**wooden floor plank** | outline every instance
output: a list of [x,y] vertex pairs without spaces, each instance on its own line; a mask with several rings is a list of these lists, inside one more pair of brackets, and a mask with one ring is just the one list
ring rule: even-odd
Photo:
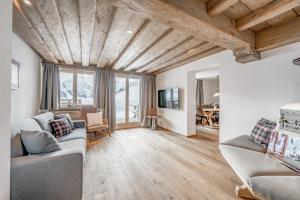
[[119,130],[112,134],[112,138],[96,136],[93,140],[96,141],[88,145],[84,174],[84,185],[83,200],[107,199],[138,200],[166,199],[193,200],[226,200],[237,199],[235,196],[235,186],[242,183],[223,159],[218,149],[218,135],[213,135],[201,134],[192,138],[188,138],[166,131],[152,131],[148,129],[139,128],[135,129]]

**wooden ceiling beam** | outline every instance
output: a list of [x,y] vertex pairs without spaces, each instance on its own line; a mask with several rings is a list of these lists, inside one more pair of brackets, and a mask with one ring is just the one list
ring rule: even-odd
[[61,53],[65,63],[69,64],[73,64],[73,59],[70,50],[68,42],[66,38],[65,31],[57,4],[56,0],[47,1],[41,0],[37,0],[33,1],[33,6],[35,6],[38,11],[39,12],[51,35],[53,39],[56,43]]
[[58,0],[57,3],[58,7],[61,17],[66,36],[74,63],[81,63],[82,59],[81,58],[81,48],[80,35],[79,14],[78,1],[70,0]]
[[14,0],[13,13],[13,30],[33,49],[42,57],[47,60],[55,63],[59,63],[54,54],[49,48],[39,33],[33,26],[28,18],[24,13],[18,1],[19,0]]
[[109,30],[110,26],[112,22],[115,11],[114,7],[110,5],[109,0],[98,0],[96,6],[96,10],[95,21],[94,30],[91,47],[90,58],[90,65],[97,65],[100,58]]
[[208,42],[203,42],[195,46],[193,46],[189,49],[183,52],[180,52],[171,59],[168,61],[162,64],[158,65],[154,68],[148,70],[147,73],[150,73],[159,69],[161,69],[172,65],[186,59],[191,57],[195,55],[197,55],[210,49],[214,47],[215,47],[215,45]]
[[155,41],[136,59],[130,63],[129,64],[124,70],[127,71],[135,70],[147,64],[153,60],[154,60],[162,54],[168,51],[186,39],[191,36],[171,28],[170,28]]
[[300,0],[278,0],[265,6],[252,13],[241,18],[236,21],[236,26],[239,31],[243,31],[255,26],[263,22],[273,18],[296,7],[300,5]]
[[164,68],[156,70],[156,71],[151,72],[151,74],[157,74],[162,73],[175,68],[180,67],[184,65],[200,59],[218,53],[225,50],[223,49],[225,48],[217,47],[217,46],[210,49],[185,59],[178,62],[170,65]]
[[171,27],[191,34],[195,37],[207,41],[224,48],[233,50],[244,47],[248,47],[252,49],[255,47],[255,37],[254,33],[250,31],[238,32],[232,22],[232,20],[224,15],[220,15],[212,18],[207,14],[206,7],[203,1],[185,0],[186,1],[170,0],[130,0],[132,1],[124,0],[113,0],[114,5],[128,8],[137,12],[151,19],[159,21],[167,24]]
[[238,0],[218,0],[217,2],[211,1],[208,2],[207,7],[207,12],[209,16],[216,16],[220,14],[233,5],[238,2],[240,1]]
[[149,24],[150,24],[150,20],[149,19],[145,19],[143,23],[135,34],[130,40],[126,46],[121,52],[118,56],[114,61],[112,65],[111,64],[111,68],[116,69],[118,68],[115,68],[115,65],[119,60],[127,51],[137,40],[141,35]]
[[85,66],[89,66],[90,60],[90,56],[91,46],[94,28],[94,23],[96,11],[96,0],[79,0],[79,8],[80,24],[81,44],[81,49],[82,65]]
[[282,46],[283,46],[297,42],[300,42],[300,17],[297,17],[297,18],[291,21],[284,24],[279,25],[257,32],[256,37],[256,46],[259,51],[263,51],[268,50]]
[[203,43],[203,41],[196,39],[192,36],[190,36],[185,40],[179,43],[175,46],[167,51],[163,53],[159,56],[142,66],[136,69],[136,72],[142,72],[158,66],[169,61],[174,58],[174,57],[180,53],[184,53],[185,52],[189,49],[191,49],[192,46],[197,45],[201,43]]

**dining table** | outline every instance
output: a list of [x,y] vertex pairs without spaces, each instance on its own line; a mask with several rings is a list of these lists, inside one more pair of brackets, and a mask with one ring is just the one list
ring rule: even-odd
[[208,117],[209,126],[212,127],[214,126],[213,119],[212,121],[214,114],[215,113],[217,113],[215,112],[219,113],[220,109],[215,107],[210,107],[206,108],[202,108],[203,113]]

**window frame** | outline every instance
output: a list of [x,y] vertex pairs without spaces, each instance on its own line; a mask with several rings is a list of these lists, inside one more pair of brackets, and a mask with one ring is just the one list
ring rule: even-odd
[[[139,80],[139,84],[140,90],[141,92],[141,83],[142,79],[141,76],[131,75],[120,74],[116,74],[116,77],[123,78],[127,79],[126,80],[126,91],[125,108],[125,122],[117,123],[116,124],[116,128],[119,129],[127,128],[138,127],[140,126],[140,121],[141,117],[139,112],[139,115],[139,120],[130,122],[129,119],[129,79],[137,79]],[[139,111],[140,113],[141,111],[141,98],[139,101]]]
[[[78,98],[77,100],[78,88],[77,89],[78,78],[78,74],[83,74],[92,75],[94,76],[93,81],[93,92],[95,92],[95,88],[94,88],[96,76],[96,72],[92,71],[87,71],[71,69],[60,68],[59,71],[59,73],[63,72],[64,73],[69,73],[73,74],[73,103],[71,106],[71,107],[66,106],[66,107],[61,105],[61,99],[59,99],[59,107],[60,109],[73,108],[81,108],[81,106],[86,105],[94,105],[95,103],[93,98],[93,104],[78,104],[77,102]],[[60,77],[60,74],[59,75]],[[59,86],[60,88],[60,85]]]

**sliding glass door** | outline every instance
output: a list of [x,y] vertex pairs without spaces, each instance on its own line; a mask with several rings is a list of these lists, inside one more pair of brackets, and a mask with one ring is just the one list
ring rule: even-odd
[[123,76],[117,76],[116,79],[115,103],[116,107],[116,118],[117,128],[125,128],[134,127],[140,125],[140,79],[135,77],[129,76],[125,76],[121,75]]

